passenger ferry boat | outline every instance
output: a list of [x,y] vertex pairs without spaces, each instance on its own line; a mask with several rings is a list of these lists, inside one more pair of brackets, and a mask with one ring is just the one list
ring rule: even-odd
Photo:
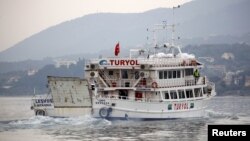
[[[116,57],[105,58],[89,60],[89,61],[85,69],[85,76],[92,88],[92,101],[93,117],[110,118],[126,118],[161,119],[176,118],[199,117],[204,116],[204,111],[207,106],[209,99],[216,95],[214,83],[208,81],[208,79],[204,76],[194,77],[194,71],[202,68],[203,66],[194,56],[181,52],[180,47],[176,46],[167,46],[166,43],[163,47],[165,51],[169,49],[170,53],[162,53],[162,52],[151,54],[146,53],[145,55],[131,56],[126,58]],[[137,51],[139,55],[145,50],[131,50],[131,52]]]
[[145,49],[131,49],[128,57],[119,57],[119,42],[115,48],[115,56],[111,57],[87,60],[85,64],[85,79],[73,78],[68,78],[48,77],[49,88],[52,98],[49,102],[53,101],[53,108],[47,108],[43,106],[38,107],[39,103],[47,100],[39,100],[35,97],[33,100],[32,107],[37,115],[44,115],[60,117],[86,115],[90,115],[96,118],[102,118],[111,119],[115,118],[122,119],[165,119],[180,118],[203,117],[207,106],[210,99],[216,95],[214,83],[210,82],[206,76],[194,76],[204,65],[196,59],[194,55],[182,53],[180,47],[174,44],[173,39],[171,44],[166,43],[161,46],[154,45],[156,47]]

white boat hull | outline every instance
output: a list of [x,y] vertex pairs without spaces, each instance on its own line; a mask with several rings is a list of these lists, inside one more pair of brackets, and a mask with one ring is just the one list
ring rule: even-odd
[[[190,118],[203,117],[204,115],[204,109],[192,110],[187,111],[171,112],[154,113],[152,112],[143,112],[129,111],[113,109],[112,113],[108,118],[128,119],[168,119],[185,118]],[[96,117],[100,117],[98,114],[97,116],[93,116]]]
[[[207,106],[208,99],[206,98],[207,99],[193,100],[188,100],[178,101],[150,102],[138,102],[126,100],[122,100],[116,99],[115,100],[109,99],[95,99],[93,105],[93,117],[98,118],[116,118],[123,119],[121,118],[128,119],[164,119],[185,118],[189,118],[204,117],[205,115],[205,109]],[[109,114],[107,115],[101,115],[101,109],[108,109]],[[172,109],[168,109],[168,105],[172,105]],[[113,104],[111,103],[115,103],[115,106],[109,106]],[[194,107],[189,107],[193,104],[190,103],[193,103]],[[104,104],[99,104],[99,103],[103,103]]]

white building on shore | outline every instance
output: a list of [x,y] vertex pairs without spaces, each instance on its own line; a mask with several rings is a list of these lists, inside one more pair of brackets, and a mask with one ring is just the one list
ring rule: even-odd
[[60,68],[62,66],[67,66],[65,67],[69,68],[69,66],[73,64],[77,64],[77,61],[73,60],[65,60],[59,59],[61,60],[55,60],[55,66],[56,68]]

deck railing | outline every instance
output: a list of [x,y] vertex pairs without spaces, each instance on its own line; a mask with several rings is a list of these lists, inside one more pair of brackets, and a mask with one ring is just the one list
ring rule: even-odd
[[133,87],[133,86],[137,80],[135,79],[124,79],[120,80],[114,79],[107,79],[109,80],[105,79],[106,82],[109,87]]
[[[176,87],[189,86],[200,85],[204,85],[207,83],[206,78],[207,77],[199,77],[198,79],[192,78],[185,78],[187,79],[182,78],[165,80],[157,79],[148,79],[138,78],[140,79],[138,82],[138,79],[118,79],[105,79],[105,83],[107,83],[107,86],[112,88],[119,87],[134,87],[153,88],[165,88]],[[153,83],[156,83],[156,85],[153,85]],[[136,83],[137,82],[139,83]]]
[[162,102],[162,100],[161,99],[157,99],[145,98],[138,98],[134,97],[122,96],[108,96],[110,95],[106,96],[102,96],[101,95],[97,96],[97,99],[102,99],[103,97],[103,99],[118,100],[124,100],[131,101],[146,102]]
[[139,60],[139,63],[144,64],[148,64],[153,66],[154,67],[171,67],[186,66],[196,65],[197,63],[195,59],[191,59],[177,58],[153,58],[151,59],[147,59]]

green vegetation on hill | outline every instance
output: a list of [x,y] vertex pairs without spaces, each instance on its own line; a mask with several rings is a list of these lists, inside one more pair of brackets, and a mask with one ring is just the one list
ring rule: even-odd
[[0,90],[0,95],[32,95],[34,92],[34,88],[37,94],[43,94],[48,92],[47,85],[47,76],[55,76],[74,77],[78,77],[83,78],[84,72],[83,67],[84,69],[84,60],[78,60],[77,65],[71,64],[68,69],[66,66],[62,66],[58,68],[57,68],[53,65],[47,65],[41,69],[36,73],[33,75],[27,75],[27,73],[20,71],[17,73],[8,73],[13,75],[11,76],[13,77],[18,76],[18,82],[6,83],[7,78],[4,78],[5,74],[0,75],[0,84],[1,86],[6,85],[11,85],[12,87],[7,89],[1,87]]
[[[187,52],[195,55],[200,61],[204,63],[204,67],[201,72],[202,75],[206,75],[210,81],[215,82],[218,95],[250,95],[250,67],[249,63],[250,59],[250,45],[246,44],[208,44],[206,45],[191,45],[187,46],[182,49],[183,52]],[[0,74],[0,95],[32,95],[35,89],[37,94],[42,94],[48,92],[47,86],[47,76],[79,77],[84,78],[84,59],[79,59],[76,65],[69,65],[69,68],[62,66],[57,68],[53,65],[48,65],[38,70],[38,72],[33,75],[27,75],[27,71],[19,71],[4,73]],[[213,58],[213,61],[204,59],[204,57]],[[3,88],[3,86],[12,86],[9,88]]]
[[[248,65],[250,60],[250,47],[248,44],[242,43],[244,44],[240,44],[236,43],[238,44],[215,44],[199,45],[193,46],[195,45],[190,45],[186,47],[185,47],[183,51],[186,52],[192,53],[196,55],[196,57],[212,57],[215,59],[214,64],[220,65],[219,64],[225,65],[228,70],[235,71],[242,69],[246,70],[250,70],[250,65]],[[225,59],[221,56],[225,53],[231,53],[233,56],[233,58]]]
[[[205,63],[204,69],[202,70],[204,74],[208,76],[209,79],[213,82],[215,82],[216,86],[217,94],[220,95],[248,95],[250,94],[250,86],[248,86],[248,81],[250,84],[250,64],[249,66],[250,58],[250,45],[244,43],[240,44],[216,44],[198,45],[194,46],[190,45],[184,48],[183,51],[194,54],[200,61]],[[215,60],[211,62],[203,59],[198,58],[211,57]]]

